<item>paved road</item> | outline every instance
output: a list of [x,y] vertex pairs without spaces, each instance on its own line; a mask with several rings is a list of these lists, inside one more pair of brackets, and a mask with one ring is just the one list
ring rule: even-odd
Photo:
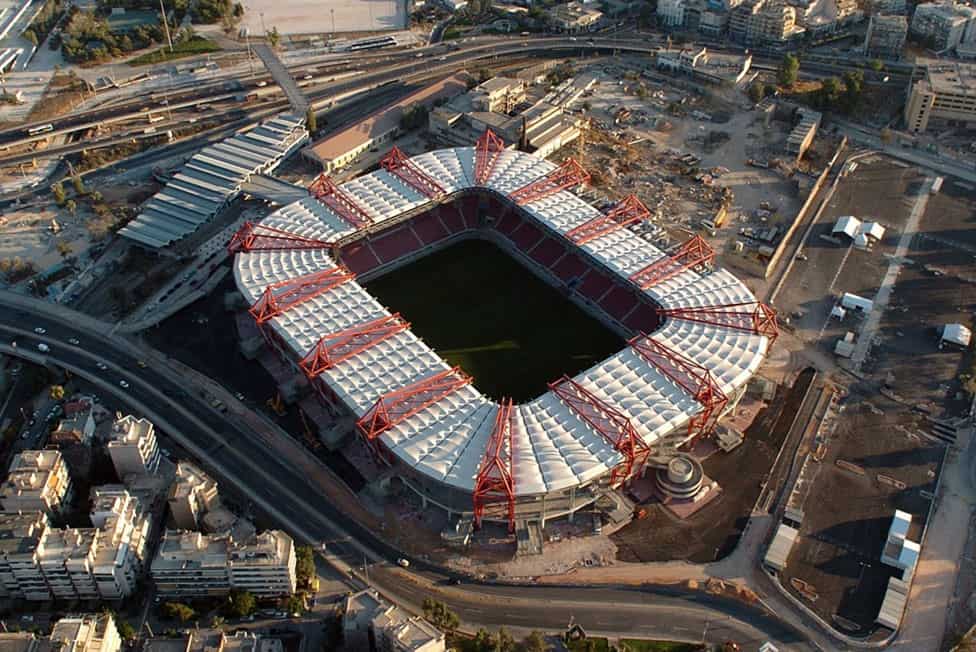
[[[733,638],[752,650],[768,639],[785,650],[816,649],[795,630],[762,610],[734,601],[683,590],[654,587],[578,587],[494,585],[464,581],[459,585],[450,584],[452,579],[416,560],[409,574],[390,562],[399,554],[343,516],[297,472],[269,453],[264,439],[237,420],[227,420],[196,393],[190,382],[164,363],[138,368],[139,353],[131,343],[102,335],[108,328],[91,327],[91,320],[66,309],[0,292],[0,350],[61,366],[117,395],[119,399],[149,418],[223,480],[237,486],[251,497],[256,506],[300,539],[313,542],[330,541],[327,558],[347,574],[367,556],[371,583],[398,600],[414,606],[430,595],[446,601],[469,626],[562,629],[572,618],[590,631],[699,640],[707,625],[707,641],[718,643]],[[36,348],[41,340],[51,349],[42,355]],[[48,330],[43,336],[32,332],[38,325]],[[66,343],[71,336],[81,341],[78,347]],[[96,366],[101,361],[109,368],[103,371]]]

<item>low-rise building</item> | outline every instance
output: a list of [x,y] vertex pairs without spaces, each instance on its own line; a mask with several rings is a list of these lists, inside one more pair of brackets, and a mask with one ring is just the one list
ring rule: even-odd
[[511,112],[519,104],[525,101],[525,83],[519,79],[503,77],[494,77],[483,82],[469,92],[472,106],[475,110],[488,112],[505,113]]
[[921,62],[919,66],[922,72],[922,78],[912,83],[905,109],[905,120],[908,130],[914,133],[922,133],[932,126],[960,126],[971,127],[976,124],[976,65],[957,62],[940,60],[936,61]]
[[395,138],[401,133],[401,120],[408,110],[418,106],[429,109],[433,106],[467,91],[470,77],[465,73],[459,73],[423,88],[397,102],[367,116],[353,125],[317,141],[302,150],[303,156],[322,167],[326,173],[331,174],[348,166],[370,151],[380,154],[379,150],[391,147]]
[[6,479],[0,488],[0,503],[4,511],[12,513],[17,512],[42,511],[51,516],[57,515],[67,507],[72,499],[72,484],[68,469],[60,452],[55,450],[26,450],[15,455],[10,465]]
[[64,409],[64,417],[59,423],[58,428],[52,431],[49,439],[50,443],[57,446],[74,445],[86,445],[90,444],[95,428],[95,423],[91,403],[87,401],[78,401],[65,404]]
[[676,74],[683,74],[708,83],[729,86],[738,85],[748,74],[752,61],[752,55],[719,54],[711,53],[704,47],[678,49],[662,48],[657,51],[656,64],[658,68]]
[[52,650],[60,652],[120,652],[122,645],[122,641],[112,614],[104,612],[99,614],[89,614],[78,616],[70,616],[59,620],[54,626],[49,638]]
[[911,34],[917,38],[928,41],[927,45],[938,51],[950,50],[961,43],[973,43],[976,39],[976,8],[963,4],[950,1],[917,4],[911,23]]
[[796,110],[796,122],[787,139],[786,148],[787,152],[795,155],[796,159],[800,159],[812,143],[822,118],[820,112],[801,107]]
[[137,418],[132,415],[117,415],[109,436],[107,448],[118,476],[122,479],[130,475],[141,476],[154,474],[159,465],[160,455],[153,423],[144,418]]
[[419,616],[412,617],[401,609],[387,602],[375,590],[367,589],[346,597],[343,619],[343,630],[345,645],[351,649],[362,650],[378,649],[387,652],[443,652],[445,648],[445,635]]
[[804,33],[804,29],[797,22],[795,9],[783,0],[748,0],[735,8],[730,14],[729,27],[730,36],[735,40],[748,44],[764,44],[779,45],[798,37]]
[[295,564],[296,560],[293,539],[283,532],[274,530],[258,535],[254,541],[238,542],[227,536],[212,537],[196,532],[166,531],[151,567],[151,572],[159,594],[166,597],[189,597],[225,595],[234,589],[248,590],[258,596],[273,596],[294,593],[296,586]]
[[220,506],[217,482],[209,476],[196,465],[185,461],[177,463],[175,478],[170,490],[168,500],[168,505],[176,528],[182,530],[200,530],[202,516],[207,512]]
[[908,22],[906,17],[901,15],[871,15],[864,41],[864,48],[865,56],[887,59],[900,59],[904,47],[908,30]]
[[547,11],[548,21],[552,27],[560,31],[574,33],[594,29],[603,16],[601,11],[587,7],[580,2],[573,1],[565,4],[555,5]]
[[143,647],[143,652],[282,652],[283,648],[282,640],[278,638],[271,638],[248,631],[239,630],[231,635],[221,630],[207,629],[193,629],[177,637],[154,637],[146,640]]

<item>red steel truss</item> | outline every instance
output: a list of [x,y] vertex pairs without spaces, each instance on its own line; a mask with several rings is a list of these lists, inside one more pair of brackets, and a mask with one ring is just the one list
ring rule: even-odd
[[345,221],[358,229],[363,228],[372,224],[372,219],[369,215],[357,202],[354,198],[336,185],[326,174],[322,172],[308,188],[309,192],[317,199],[325,204]]
[[251,308],[249,312],[260,325],[301,303],[331,290],[339,285],[355,278],[355,274],[342,267],[337,266],[321,271],[278,282],[268,286]]
[[370,444],[374,445],[378,437],[391,428],[437,402],[471,382],[471,378],[458,367],[454,367],[379,397],[372,407],[357,422],[358,428]]
[[649,363],[691,395],[704,409],[689,421],[689,434],[697,438],[709,434],[713,429],[718,418],[728,403],[728,399],[708,369],[660,343],[654,340],[644,333],[628,341],[630,346]]
[[515,532],[515,481],[513,460],[514,452],[514,413],[512,401],[503,399],[496,414],[495,423],[477,476],[473,497],[475,526],[480,527],[483,513],[487,504],[504,500],[507,504],[509,525],[509,530]]
[[635,195],[631,194],[620,201],[607,214],[598,216],[568,231],[565,236],[578,245],[584,244],[601,236],[627,226],[635,222],[650,218],[650,213],[646,207]]
[[556,169],[516,190],[510,194],[510,198],[518,205],[524,205],[551,195],[565,189],[588,183],[590,179],[589,173],[577,162],[570,157]]
[[271,227],[251,222],[245,222],[241,228],[237,231],[228,244],[228,250],[232,255],[241,252],[301,249],[315,249],[330,248],[330,244],[320,240],[309,238]]
[[650,449],[633,427],[628,418],[604,402],[571,378],[564,376],[560,379],[549,384],[549,388],[575,413],[601,435],[619,452],[625,457],[625,461],[614,469],[611,474],[611,485],[630,477],[635,468],[641,469],[650,453]]
[[381,160],[380,165],[385,169],[399,178],[422,194],[431,199],[436,199],[446,194],[444,188],[434,179],[413,163],[398,147],[394,146],[388,154]]
[[490,176],[500,153],[505,150],[505,145],[502,139],[495,134],[491,129],[486,129],[484,133],[478,140],[476,144],[475,181],[476,185],[484,185]]
[[658,312],[663,316],[669,318],[720,326],[767,336],[770,348],[778,336],[778,327],[776,311],[766,304],[758,301],[753,301],[716,306],[702,307],[680,307],[663,309]]
[[642,289],[646,289],[669,279],[684,271],[703,264],[712,264],[716,254],[701,236],[696,235],[684,243],[673,252],[655,261],[632,275],[630,279]]
[[309,378],[313,378],[345,360],[409,328],[409,323],[401,319],[399,314],[382,316],[374,320],[353,326],[345,330],[323,336],[301,361],[300,366]]

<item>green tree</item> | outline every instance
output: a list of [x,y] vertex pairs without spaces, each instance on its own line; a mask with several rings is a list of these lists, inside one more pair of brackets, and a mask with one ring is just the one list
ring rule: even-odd
[[56,244],[56,248],[60,256],[65,259],[73,252],[73,248],[71,244],[67,242],[63,241],[58,241]]
[[23,31],[23,35],[35,48],[38,44],[38,37],[34,31],[30,29]]
[[305,610],[305,602],[303,596],[297,593],[289,596],[286,602],[286,609],[289,614],[302,614]]
[[225,623],[225,618],[219,615],[214,615],[211,620],[211,628],[216,629],[221,629]]
[[96,191],[91,192],[89,196],[92,202],[102,202],[103,196],[101,192],[96,190]]
[[312,580],[316,574],[316,569],[314,559],[314,549],[310,546],[299,546],[296,550],[296,577],[298,586],[302,588],[311,588]]
[[878,59],[874,59],[869,62],[870,68],[875,72],[881,72],[884,68],[884,64],[882,60]]
[[272,48],[276,48],[280,41],[280,35],[276,27],[272,27],[272,29],[267,32],[267,37],[268,41]]
[[477,652],[495,652],[497,642],[495,638],[491,633],[481,627],[476,633],[472,642],[474,651]]
[[68,199],[64,205],[69,214],[75,215],[77,208],[76,202],[72,199]]
[[61,182],[56,182],[51,185],[51,190],[54,197],[55,201],[58,205],[63,205],[66,199],[66,195],[63,186]]
[[317,130],[317,119],[316,114],[313,108],[308,108],[306,116],[306,120],[307,128],[310,134],[314,134]]
[[845,108],[848,113],[855,112],[860,103],[863,85],[863,73],[859,71],[846,72],[844,76],[845,92]]
[[450,611],[444,603],[427,598],[425,598],[422,605],[424,617],[438,628],[449,633],[457,629],[459,625],[459,618],[454,612]]
[[777,74],[779,83],[783,86],[790,86],[797,80],[800,64],[796,56],[791,53],[787,53],[784,57],[781,63]]
[[136,632],[133,626],[128,621],[116,619],[116,626],[120,637],[125,641],[133,641],[136,637]]
[[755,103],[757,103],[765,97],[766,90],[765,85],[763,82],[756,80],[750,86],[748,90],[748,94],[751,100]]
[[196,614],[195,610],[186,604],[175,602],[167,602],[162,605],[163,615],[171,619],[177,619],[183,624],[195,618]]
[[228,598],[228,611],[232,616],[240,618],[251,615],[256,610],[256,600],[253,594],[247,591],[236,590],[231,592]]
[[515,652],[516,648],[515,640],[505,627],[502,627],[498,630],[496,648],[497,652]]
[[542,633],[537,631],[532,631],[522,642],[522,650],[525,652],[548,652],[551,648]]
[[72,176],[72,183],[78,195],[83,195],[86,193],[86,189],[83,180],[80,175],[76,174]]

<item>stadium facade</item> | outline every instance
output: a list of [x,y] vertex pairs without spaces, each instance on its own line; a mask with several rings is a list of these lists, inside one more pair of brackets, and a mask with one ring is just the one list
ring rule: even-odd
[[[511,524],[522,519],[545,521],[587,507],[603,493],[661,464],[661,453],[710,433],[719,417],[737,403],[776,337],[776,316],[728,271],[713,268],[714,252],[698,236],[666,253],[645,238],[647,209],[632,195],[603,213],[572,191],[589,177],[572,159],[560,165],[505,147],[488,131],[474,148],[443,149],[408,158],[395,148],[376,171],[338,185],[323,175],[310,188],[310,197],[277,209],[259,223],[247,223],[231,242],[237,284],[265,338],[294,369],[304,375],[334,417],[354,417],[359,435],[424,500],[454,513]],[[364,289],[361,283],[465,238],[486,238],[507,250],[527,268],[629,339],[624,349],[575,376],[555,379],[543,395],[521,405],[484,397],[461,369],[452,367]]]

